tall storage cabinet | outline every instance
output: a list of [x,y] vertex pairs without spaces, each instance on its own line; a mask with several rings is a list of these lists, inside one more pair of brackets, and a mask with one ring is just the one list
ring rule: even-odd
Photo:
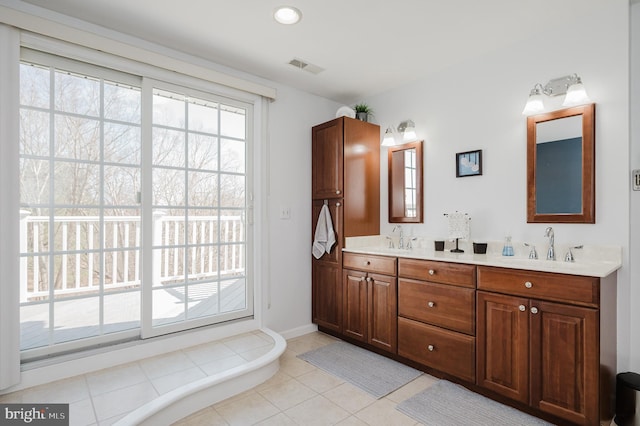
[[380,129],[378,125],[345,117],[340,117],[312,128],[312,224],[311,235],[313,240],[318,217],[324,204],[328,204],[336,237],[336,243],[330,252],[324,254],[319,260],[312,256],[312,320],[319,326],[339,333],[343,332],[342,315],[343,298],[342,281],[342,251],[346,237],[370,235],[378,235],[380,226]]

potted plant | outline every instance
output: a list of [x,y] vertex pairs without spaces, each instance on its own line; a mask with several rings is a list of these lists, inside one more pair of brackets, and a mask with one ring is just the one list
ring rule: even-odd
[[367,104],[363,103],[359,103],[354,106],[354,109],[356,113],[356,118],[359,120],[367,122],[370,115],[372,115],[373,111]]

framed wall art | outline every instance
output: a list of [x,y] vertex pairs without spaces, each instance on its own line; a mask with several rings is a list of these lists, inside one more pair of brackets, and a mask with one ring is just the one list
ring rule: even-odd
[[482,175],[482,150],[476,150],[472,151],[462,152],[456,154],[456,177],[462,177],[475,176]]

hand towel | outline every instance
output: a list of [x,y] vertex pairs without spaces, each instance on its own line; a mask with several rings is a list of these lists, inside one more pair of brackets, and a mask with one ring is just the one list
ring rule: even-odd
[[454,212],[456,213],[448,213],[448,224],[449,238],[454,239],[458,238],[465,239],[469,238],[470,230],[470,226],[468,214],[464,213]]
[[322,208],[317,221],[314,237],[312,252],[313,256],[317,259],[321,258],[325,252],[329,253],[336,241],[335,234],[328,205],[324,204]]

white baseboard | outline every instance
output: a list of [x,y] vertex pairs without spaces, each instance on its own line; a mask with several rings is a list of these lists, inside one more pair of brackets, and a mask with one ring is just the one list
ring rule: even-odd
[[314,332],[318,330],[317,325],[312,323],[285,331],[280,331],[277,333],[286,339],[290,339]]

